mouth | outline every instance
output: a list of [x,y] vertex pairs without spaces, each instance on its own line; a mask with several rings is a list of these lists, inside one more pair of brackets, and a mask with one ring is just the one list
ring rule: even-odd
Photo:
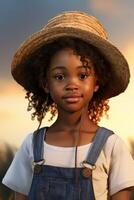
[[73,94],[71,95],[67,95],[63,97],[64,100],[69,103],[75,103],[79,101],[80,101],[80,100],[82,97],[82,95]]

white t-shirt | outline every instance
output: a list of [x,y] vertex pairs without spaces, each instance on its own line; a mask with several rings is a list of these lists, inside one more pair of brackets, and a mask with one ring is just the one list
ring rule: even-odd
[[[112,134],[108,139],[96,163],[96,168],[93,172],[93,183],[95,194],[96,200],[107,200],[108,193],[112,195],[123,189],[129,187],[134,186],[134,161],[132,157],[125,144],[121,138],[115,134]],[[29,134],[25,139],[20,148],[16,153],[14,159],[11,164],[4,178],[3,179],[2,183],[13,190],[23,194],[28,195],[31,185],[33,174],[33,151],[32,140],[33,134]],[[59,147],[47,144],[44,140],[44,153],[45,165],[49,165],[63,167],[74,167],[75,159],[75,147]],[[81,163],[86,157],[89,149],[92,143],[88,143],[90,144],[79,146],[78,149],[78,167],[81,167]],[[109,183],[109,188],[107,187]]]

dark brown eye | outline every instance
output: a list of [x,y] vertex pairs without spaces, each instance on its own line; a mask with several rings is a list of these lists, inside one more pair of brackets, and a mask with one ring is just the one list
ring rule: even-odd
[[58,74],[53,77],[57,80],[64,80],[64,75],[60,74]]
[[88,74],[87,73],[84,73],[80,74],[80,80],[83,80],[87,78],[88,76]]

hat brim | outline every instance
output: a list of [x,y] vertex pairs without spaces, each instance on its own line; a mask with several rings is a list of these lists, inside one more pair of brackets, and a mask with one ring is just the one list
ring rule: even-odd
[[112,76],[113,74],[112,80],[110,80],[108,85],[107,86],[104,98],[110,98],[120,94],[121,93],[125,90],[129,82],[130,77],[130,73],[127,61],[120,51],[111,43],[107,40],[91,32],[74,27],[54,27],[56,28],[47,29],[43,29],[39,32],[35,33],[24,42],[20,47],[15,54],[12,62],[11,71],[13,76],[15,80],[25,88],[26,80],[22,75],[21,71],[24,65],[24,61],[28,59],[35,51],[49,43],[50,43],[59,38],[66,37],[73,37],[78,38],[96,47],[104,57],[109,63],[112,70]]

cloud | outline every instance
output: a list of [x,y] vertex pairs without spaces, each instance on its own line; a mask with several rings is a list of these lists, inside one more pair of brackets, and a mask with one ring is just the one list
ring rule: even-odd
[[100,1],[94,0],[90,0],[88,4],[89,4],[89,9],[92,11],[93,15],[97,17],[101,22],[104,26],[106,30],[107,30],[109,34],[108,34],[111,41],[115,41],[116,44],[122,48],[122,47],[129,37],[129,39],[133,39],[134,31],[133,21],[134,17],[133,6],[134,8],[134,1],[128,0],[117,0],[119,1],[114,0],[110,1],[104,0],[98,0]]
[[89,5],[91,9],[104,14],[105,15],[111,16],[113,17],[117,17],[121,18],[123,14],[124,17],[124,13],[126,15],[132,11],[131,7],[133,3],[132,4],[132,1],[130,5],[129,0],[126,2],[122,0],[117,0],[119,1],[115,0],[110,1],[104,0],[91,0],[89,3]]

